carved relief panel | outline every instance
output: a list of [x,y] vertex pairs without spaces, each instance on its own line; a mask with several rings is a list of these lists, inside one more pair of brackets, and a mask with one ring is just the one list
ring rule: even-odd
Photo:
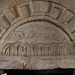
[[[75,13],[66,7],[60,4],[55,2],[56,1],[46,0],[48,1],[44,0],[29,0],[25,1],[19,1],[12,4],[9,4],[5,6],[1,9],[0,16],[0,56],[7,56],[11,57],[16,56],[21,57],[21,56],[26,58],[31,57],[29,58],[38,57],[45,57],[43,58],[50,57],[56,57],[55,59],[62,56],[74,56],[75,54],[74,42],[75,40],[75,26],[74,28],[75,22]],[[45,67],[44,68],[45,70]]]
[[40,56],[45,56],[46,53],[46,56],[55,55],[68,54],[66,55],[71,54],[75,54],[75,52],[71,44],[72,44],[69,38],[66,34],[65,32],[55,25],[44,21],[35,21],[37,22],[32,22],[24,24],[25,25],[20,26],[14,30],[11,34],[10,36],[10,33],[6,40],[2,51],[1,54],[6,55],[14,56],[18,55],[19,57],[19,55],[26,56],[39,56],[39,52],[40,54]]

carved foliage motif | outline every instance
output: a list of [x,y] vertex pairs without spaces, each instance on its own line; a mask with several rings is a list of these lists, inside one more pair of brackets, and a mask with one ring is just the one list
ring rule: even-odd
[[[0,15],[0,39],[1,43],[0,41],[0,46],[2,50],[1,52],[3,52],[0,54],[4,55],[23,55],[28,56],[32,55],[37,56],[37,53],[39,52],[36,52],[37,50],[35,51],[33,45],[32,47],[32,51],[33,51],[33,49],[35,52],[31,52],[30,52],[31,50],[29,49],[31,46],[28,46],[31,44],[28,44],[27,49],[28,47],[27,51],[29,51],[25,54],[22,54],[23,53],[22,48],[23,47],[25,47],[20,45],[21,47],[16,46],[12,44],[6,46],[5,42],[10,40],[5,40],[9,38],[9,36],[11,37],[12,41],[13,41],[12,37],[10,35],[11,32],[15,32],[13,31],[18,27],[20,26],[18,25],[23,25],[26,21],[26,23],[32,21],[34,18],[34,22],[36,18],[36,20],[51,20],[48,22],[56,22],[52,24],[57,25],[57,27],[63,30],[63,32],[64,36],[62,34],[62,37],[60,35],[60,37],[58,36],[62,33],[60,30],[60,34],[58,30],[60,29],[55,29],[56,32],[52,32],[54,30],[49,29],[50,31],[51,32],[50,34],[44,32],[46,31],[45,30],[47,31],[48,28],[44,27],[45,28],[41,28],[38,24],[38,27],[37,25],[34,26],[29,28],[29,31],[28,29],[24,31],[25,32],[18,30],[20,31],[15,31],[17,32],[13,35],[17,35],[14,39],[18,36],[18,38],[22,41],[26,41],[26,39],[34,41],[39,40],[37,39],[42,38],[42,40],[46,40],[42,42],[50,43],[46,41],[48,40],[46,39],[49,39],[53,41],[54,40],[53,38],[57,39],[57,41],[61,41],[56,37],[59,37],[59,38],[63,40],[66,38],[71,42],[72,43],[71,41],[74,41],[75,35],[75,20],[74,22],[75,18],[75,13],[74,13],[62,5],[56,3],[51,1],[47,1],[39,0],[41,1],[34,0],[30,1],[29,1],[17,4],[11,6],[3,7],[5,8],[1,11],[2,13]],[[50,53],[48,52],[52,53],[48,49],[49,47],[46,49],[49,51],[44,52],[45,53],[47,53],[47,54],[43,54],[43,53],[42,50],[41,52],[42,54],[39,55],[43,56],[41,55],[49,55],[48,53]],[[57,51],[57,55],[60,55],[61,52],[59,51],[59,54]],[[56,49],[52,49],[54,50],[60,50],[58,49],[56,45]],[[20,54],[19,54],[17,50],[18,50],[22,51],[19,53],[22,53]],[[39,30],[39,28],[42,32],[41,34]],[[35,48],[39,48],[41,47],[38,46]],[[27,54],[30,53],[28,52],[33,53],[31,54]],[[54,35],[51,34],[51,33],[54,33]],[[65,38],[61,38],[64,37],[65,35]],[[37,28],[35,27],[37,26]],[[57,31],[57,35],[56,33]],[[55,38],[55,34],[56,36]],[[24,40],[23,39],[24,36]],[[21,48],[20,50],[19,48],[20,48]],[[33,30],[35,31],[32,31]],[[38,34],[40,35],[37,35]],[[11,50],[12,49],[14,50]],[[38,49],[39,50],[41,49]],[[73,55],[73,52],[72,53]],[[23,49],[24,50],[24,48]]]
[[28,42],[29,43],[40,43],[38,42],[44,43],[57,42],[70,42],[70,41],[69,37],[64,33],[66,32],[64,32],[59,28],[55,26],[51,23],[46,22],[42,21],[43,22],[37,21],[35,22],[31,22],[18,27],[19,28],[16,28],[14,32],[13,32],[11,37],[8,36],[8,40],[7,41],[11,42],[12,39],[13,42],[18,41],[22,41],[26,43]]
[[[58,55],[56,56],[61,55],[68,55],[72,54],[71,55],[75,54],[75,52],[73,46],[70,44],[72,44],[66,34],[61,31],[60,28],[57,27],[50,23],[44,22],[45,21],[41,22],[37,21],[38,22],[34,22],[28,23],[18,27],[18,29],[17,27],[11,37],[7,36],[9,37],[6,42],[2,51],[2,55],[17,56],[43,56]],[[12,40],[12,44],[11,42]]]
[[35,43],[31,44],[25,43],[21,44],[17,42],[18,43],[10,43],[6,46],[5,47],[1,54],[3,55],[10,56],[26,56],[24,57],[31,56],[53,56],[66,55],[74,55],[75,53],[75,51],[72,45],[73,44],[65,43],[67,44],[62,43],[64,44],[59,44],[55,43],[57,44],[54,44],[50,43],[52,44],[47,43],[43,44],[45,43],[40,44],[42,43],[37,44]]
[[[66,8],[60,5],[56,4],[52,2],[48,2],[38,1],[32,1],[34,2],[30,2],[23,4],[25,3],[21,4],[15,5],[11,7],[8,7],[4,8],[3,13],[2,15],[1,13],[1,16],[0,23],[1,21],[0,26],[6,29],[7,30],[10,26],[11,28],[11,25],[15,23],[15,22],[20,20],[24,18],[31,17],[29,16],[34,16],[39,15],[37,16],[44,15],[45,15],[46,12],[46,15],[51,16],[53,18],[54,18],[60,22],[71,23],[71,22],[74,23],[72,22],[74,18],[74,13],[73,13]],[[66,13],[65,15],[64,17],[64,13]],[[41,5],[43,6],[40,6]]]

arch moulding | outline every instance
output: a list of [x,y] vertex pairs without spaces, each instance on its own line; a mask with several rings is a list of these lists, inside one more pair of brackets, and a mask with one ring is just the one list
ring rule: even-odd
[[[25,1],[20,2],[22,1],[15,2],[11,4],[11,3],[2,7],[1,6],[0,17],[0,65],[0,69],[33,69],[37,70],[44,69],[61,68],[75,68],[75,46],[74,48],[75,42],[74,44],[75,38],[75,30],[74,26],[75,22],[75,13],[66,7],[62,5],[57,3],[50,0],[27,0]],[[37,39],[33,42],[31,41],[35,39]],[[25,28],[25,29],[23,28],[24,26]],[[45,29],[48,28],[47,30]],[[48,30],[49,28],[49,32]],[[27,38],[26,36],[27,34]],[[40,42],[39,40],[40,38]],[[54,38],[51,38],[52,37]],[[16,38],[18,39],[15,39]]]

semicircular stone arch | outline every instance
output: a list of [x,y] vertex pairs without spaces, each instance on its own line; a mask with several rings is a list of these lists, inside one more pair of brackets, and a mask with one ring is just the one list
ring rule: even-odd
[[[42,0],[36,1],[38,0],[31,0],[33,1],[28,1],[21,3],[15,4],[11,6],[8,6],[10,5],[4,7],[4,9],[3,9],[1,14],[0,15],[0,40],[1,38],[0,43],[0,48],[2,49],[1,51],[2,51],[7,38],[9,37],[7,36],[10,36],[15,29],[20,26],[24,24],[36,21],[45,21],[50,22],[62,30],[69,38],[72,44],[73,40],[74,42],[75,34],[74,36],[75,32],[75,28],[73,28],[75,17],[75,13],[74,13],[62,5],[56,3],[51,1],[46,1]],[[2,53],[0,51],[1,55]]]

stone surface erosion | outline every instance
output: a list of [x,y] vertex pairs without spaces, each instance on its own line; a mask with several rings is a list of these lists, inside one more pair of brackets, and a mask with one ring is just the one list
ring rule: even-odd
[[28,69],[35,70],[46,69],[63,68],[75,68],[75,13],[74,8],[75,1],[73,0],[35,0],[0,0],[0,69]]

